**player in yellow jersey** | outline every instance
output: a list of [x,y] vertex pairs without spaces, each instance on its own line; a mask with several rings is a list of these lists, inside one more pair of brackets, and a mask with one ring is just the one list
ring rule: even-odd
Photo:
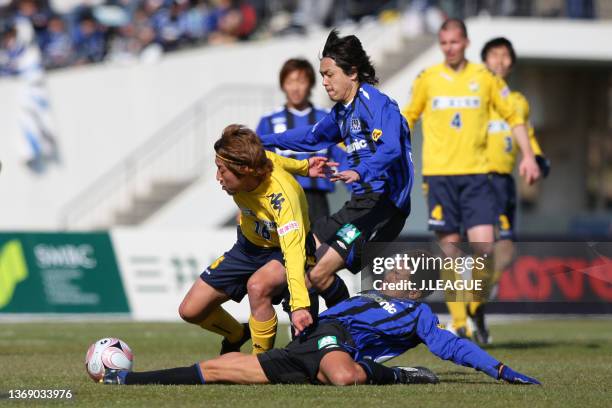
[[[288,288],[290,297],[291,319],[297,335],[314,321],[308,309],[310,304],[305,278],[305,268],[308,256],[314,253],[314,240],[309,231],[308,209],[304,193],[292,174],[324,177],[325,157],[315,157],[300,161],[282,157],[265,151],[258,137],[252,130],[240,125],[231,125],[225,128],[221,137],[215,144],[217,172],[217,179],[225,191],[230,194],[241,211],[237,242],[232,248],[208,267],[193,285],[180,305],[179,314],[184,320],[224,336],[221,354],[238,350],[250,336],[253,341],[253,354],[273,348],[277,325],[277,316],[272,306],[274,297],[281,301],[284,290]],[[248,292],[251,311],[249,325],[241,325],[222,308],[221,304],[230,299],[240,302]]]
[[[516,162],[517,152],[517,144],[513,137],[510,127],[502,117],[493,108],[490,113],[487,135],[487,155],[489,170],[489,178],[493,188],[496,200],[497,234],[497,240],[495,246],[494,268],[496,272],[491,284],[495,284],[499,278],[499,275],[511,261],[513,252],[514,222],[516,207],[516,193],[515,182],[512,174]],[[488,41],[481,50],[481,58],[487,68],[497,76],[504,79],[509,75],[516,61],[516,55],[511,42],[505,38],[501,37]],[[542,174],[545,178],[550,170],[549,162],[544,157],[541,149],[535,137],[533,128],[529,122],[529,105],[527,100],[520,92],[512,91],[508,97],[510,102],[528,127],[529,140]],[[484,303],[478,302],[470,302],[469,311],[477,329],[473,336],[479,343],[486,344],[490,343],[490,336],[485,321],[485,310]]]
[[[402,111],[412,129],[422,115],[423,145],[423,173],[429,209],[429,229],[435,231],[439,242],[447,254],[455,256],[459,254],[453,244],[461,241],[461,233],[465,232],[469,241],[473,244],[476,255],[490,255],[493,251],[495,215],[494,194],[488,178],[489,169],[486,154],[487,129],[490,107],[494,108],[509,125],[524,156],[520,164],[520,172],[530,184],[539,178],[539,169],[529,144],[527,131],[522,118],[516,111],[508,99],[510,92],[503,80],[495,76],[482,65],[465,60],[465,51],[469,43],[465,24],[459,19],[449,19],[443,23],[438,34],[439,43],[445,58],[444,62],[424,70],[416,79],[413,85],[411,101]],[[453,320],[453,328],[460,336],[468,336],[466,302],[455,301],[447,303]],[[493,267],[488,261],[486,270],[476,272],[486,275]]]

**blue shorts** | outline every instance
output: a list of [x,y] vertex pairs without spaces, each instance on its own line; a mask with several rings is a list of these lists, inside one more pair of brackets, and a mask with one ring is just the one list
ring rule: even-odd
[[503,174],[491,173],[489,177],[496,199],[496,210],[497,224],[499,232],[499,239],[514,239],[515,234],[514,230],[517,198],[516,193],[515,181],[512,175],[508,174]]
[[427,197],[429,212],[429,230],[440,232],[461,232],[478,225],[495,225],[496,199],[489,179],[488,174],[476,174],[472,175],[442,176],[424,176],[424,187]]
[[233,300],[237,302],[241,301],[247,293],[247,282],[252,275],[260,268],[272,260],[276,260],[284,265],[284,258],[280,248],[264,248],[256,245],[247,240],[238,227],[237,240],[233,247],[212,263],[200,276],[202,280],[214,288],[225,293]]

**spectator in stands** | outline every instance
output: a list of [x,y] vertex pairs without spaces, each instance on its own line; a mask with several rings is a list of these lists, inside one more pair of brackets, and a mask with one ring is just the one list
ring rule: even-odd
[[63,67],[71,64],[74,57],[73,41],[66,29],[63,19],[58,15],[53,15],[49,18],[48,27],[40,42],[43,55],[43,63],[46,68],[54,68]]
[[98,24],[89,9],[80,16],[75,35],[76,61],[77,64],[89,63],[102,61],[106,52],[105,35],[103,30]]
[[213,12],[214,30],[209,37],[209,42],[213,44],[225,43],[248,39],[251,34],[255,31],[257,23],[257,18],[255,10],[248,2],[237,0],[216,0],[217,6]]

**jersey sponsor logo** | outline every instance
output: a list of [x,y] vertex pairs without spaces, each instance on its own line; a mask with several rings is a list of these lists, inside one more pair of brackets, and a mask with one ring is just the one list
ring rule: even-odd
[[378,129],[374,129],[372,132],[371,136],[374,141],[378,141],[378,140],[382,135],[383,134],[382,130]]
[[386,299],[379,295],[374,293],[368,293],[361,295],[363,296],[371,299],[376,302],[386,311],[390,314],[393,314],[397,312],[397,310],[394,304],[386,300]]
[[267,198],[270,198],[270,203],[273,209],[278,211],[279,214],[282,209],[282,204],[285,200],[286,199],[282,197],[282,193],[272,193],[267,196]]
[[448,96],[442,96],[433,98],[432,103],[432,110],[453,109],[461,108],[464,109],[475,109],[480,108],[481,104],[481,98],[477,96],[460,96],[456,97]]
[[317,341],[317,345],[319,350],[327,348],[338,347],[339,347],[337,337],[335,336],[324,336]]
[[361,235],[361,231],[360,231],[352,224],[345,224],[336,234],[341,240],[348,245],[350,245],[354,241]]
[[347,146],[346,151],[349,154],[367,147],[367,141],[363,139],[359,139],[361,140],[356,140],[351,143],[351,144]]
[[490,120],[488,124],[488,130],[487,128],[488,133],[510,132],[512,130],[511,129],[507,123],[503,120]]
[[357,133],[362,131],[362,127],[361,120],[358,118],[353,118],[355,117],[351,118],[351,124],[350,131],[353,133]]
[[281,226],[277,229],[277,232],[279,236],[283,236],[291,231],[295,230],[299,230],[299,226],[298,222],[294,221],[291,221]]

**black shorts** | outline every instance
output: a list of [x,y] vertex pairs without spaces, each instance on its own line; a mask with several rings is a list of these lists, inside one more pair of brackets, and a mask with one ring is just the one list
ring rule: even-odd
[[[238,227],[236,244],[216,260],[200,274],[200,278],[212,287],[225,293],[234,301],[240,302],[247,293],[247,283],[250,277],[260,268],[272,260],[276,260],[284,265],[284,257],[280,248],[262,248],[250,242],[242,233]],[[314,264],[315,243],[311,233],[307,235],[305,252],[307,256],[306,266]],[[278,304],[283,298],[282,294],[273,299],[273,304]]]
[[325,322],[319,324],[316,328],[292,341],[284,349],[273,349],[257,355],[260,364],[268,380],[273,384],[296,384],[305,383],[318,384],[317,375],[321,361],[326,354],[333,351],[347,352],[344,347],[351,348],[355,346],[350,334],[339,322]]
[[509,174],[501,174],[493,173],[488,176],[496,198],[496,209],[497,223],[499,230],[499,239],[514,239],[515,233],[514,229],[515,223],[516,205],[517,199],[515,183],[513,176]]
[[440,232],[458,232],[465,231],[477,225],[495,225],[495,196],[487,174],[473,174],[469,175],[437,176],[424,176],[424,188],[426,192],[429,210],[429,230]]
[[370,193],[361,195],[353,195],[349,201],[336,213],[318,220],[313,226],[313,232],[321,243],[326,243],[336,250],[342,257],[348,270],[357,274],[362,268],[362,255],[364,246],[368,242],[389,242],[395,240],[403,228],[408,215],[396,207],[386,194],[376,193]]

